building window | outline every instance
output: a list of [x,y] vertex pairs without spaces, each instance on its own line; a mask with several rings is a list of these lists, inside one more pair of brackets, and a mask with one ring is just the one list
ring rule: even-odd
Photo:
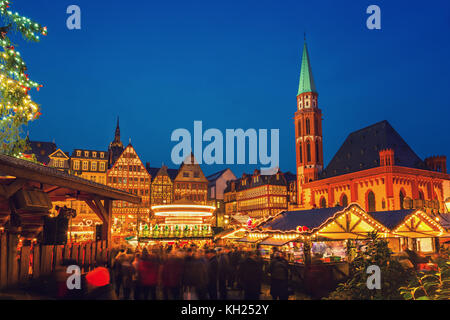
[[73,169],[75,170],[79,170],[80,168],[80,162],[78,161],[74,161],[74,164]]
[[100,164],[100,171],[105,171],[105,164],[106,163],[102,162]]
[[92,157],[95,158],[97,157],[97,152],[93,152]]
[[76,153],[77,156],[81,156],[81,151],[79,150],[77,150]]
[[97,171],[97,162],[92,162],[91,165],[91,170],[93,171]]
[[374,195],[373,191],[369,191],[367,195],[367,211],[370,212],[374,212],[376,211],[375,200],[375,193]]
[[83,161],[82,168],[83,171],[87,171],[88,169],[88,161]]
[[307,141],[306,150],[307,148],[307,162],[310,162],[311,160],[311,150],[310,141]]
[[84,155],[86,158],[89,157],[89,153],[90,152],[86,151],[85,150]]
[[100,158],[104,158],[104,153],[102,151],[100,154]]
[[300,119],[297,123],[297,131],[298,129],[297,134],[299,136],[301,136],[301,123]]
[[341,197],[340,205],[344,207],[347,207],[348,205],[348,199],[346,194],[343,194]]
[[326,208],[326,201],[325,197],[322,197],[320,201],[320,207],[322,208]]
[[302,145],[300,143],[299,150],[299,162],[302,163],[303,161],[302,149]]
[[183,172],[183,177],[189,177],[189,172]]
[[319,162],[320,161],[319,156],[319,144],[318,140],[316,140],[315,145],[316,163],[317,162]]
[[404,202],[405,194],[403,190],[401,190],[399,195],[400,201],[400,208],[403,209],[404,209]]
[[309,135],[310,133],[310,120],[308,119],[306,119],[306,134]]

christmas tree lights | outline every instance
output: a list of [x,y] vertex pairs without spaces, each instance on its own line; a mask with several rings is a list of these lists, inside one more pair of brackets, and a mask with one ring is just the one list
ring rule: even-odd
[[0,47],[4,48],[0,55],[0,152],[6,154],[21,157],[26,145],[25,140],[21,136],[23,126],[36,119],[41,115],[39,106],[30,98],[29,91],[34,88],[38,90],[42,85],[30,79],[27,73],[27,67],[19,52],[11,41],[7,36],[10,31],[18,31],[26,41],[39,42],[40,40],[39,35],[47,35],[47,28],[18,13],[9,10],[11,0],[0,0],[0,14],[2,26],[0,28]]

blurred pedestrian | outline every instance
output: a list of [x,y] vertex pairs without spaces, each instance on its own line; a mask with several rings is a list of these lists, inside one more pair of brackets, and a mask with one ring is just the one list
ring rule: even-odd
[[270,264],[269,268],[270,278],[270,292],[272,296],[273,300],[288,300],[288,287],[289,267],[288,263],[284,257],[284,254],[281,252],[276,252],[273,259]]

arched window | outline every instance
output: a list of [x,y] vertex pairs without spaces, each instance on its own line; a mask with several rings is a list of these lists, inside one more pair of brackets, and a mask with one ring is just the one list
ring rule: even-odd
[[316,162],[319,162],[320,161],[319,156],[319,141],[317,140],[316,139],[315,146]]
[[400,202],[400,208],[403,209],[404,209],[404,205],[403,202],[404,204],[405,192],[402,190],[401,189],[399,194]]
[[319,133],[318,123],[318,119],[316,117],[314,120],[314,130],[316,135],[320,134]]
[[307,142],[307,147],[306,145],[307,151],[307,162],[310,162],[311,160],[311,147],[309,139]]
[[346,194],[342,194],[340,204],[341,206],[346,207],[348,206],[348,199]]
[[424,194],[422,190],[419,190],[419,199],[424,200],[425,200]]
[[297,128],[298,132],[297,130],[298,134],[296,135],[301,136],[301,120],[299,120],[297,124]]
[[303,161],[302,149],[302,145],[300,143],[299,148],[299,162],[302,163]]
[[369,191],[367,195],[367,210],[368,212],[372,212],[376,211],[375,200],[375,194],[371,191]]
[[322,208],[326,208],[326,201],[325,197],[322,197],[320,200],[320,207]]
[[306,119],[306,134],[309,135],[310,133],[310,120],[308,119]]

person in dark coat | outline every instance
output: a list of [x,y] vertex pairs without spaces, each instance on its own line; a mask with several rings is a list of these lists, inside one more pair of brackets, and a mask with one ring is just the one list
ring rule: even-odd
[[239,252],[237,247],[233,247],[229,255],[230,265],[229,280],[229,284],[228,284],[231,289],[234,289],[237,281],[237,270],[241,259],[240,252]]
[[240,266],[239,274],[242,288],[244,292],[244,300],[259,300],[261,290],[262,274],[262,266],[257,259],[255,251],[250,251],[243,260]]
[[289,267],[288,263],[284,257],[283,253],[279,252],[276,252],[273,259],[270,264],[269,268],[270,278],[270,282],[271,286],[270,290],[273,300],[288,300],[288,287]]
[[180,298],[182,282],[183,268],[183,258],[181,252],[177,252],[175,253],[170,253],[168,257],[163,264],[161,278],[162,276],[163,295],[165,300],[169,300],[169,296],[174,300],[179,300]]
[[218,278],[219,296],[221,300],[226,300],[227,298],[227,288],[226,284],[230,271],[230,263],[228,253],[223,250],[219,249],[218,260]]
[[117,297],[121,296],[120,295],[120,291],[122,284],[122,272],[121,267],[122,263],[126,256],[125,250],[121,249],[117,254],[114,259],[112,265],[114,280],[115,289]]
[[187,248],[187,254],[184,261],[183,280],[183,284],[187,297],[187,299],[191,299],[193,293],[197,294],[197,299],[203,300],[206,298],[207,278],[207,266],[206,261],[202,258],[194,255],[192,248]]
[[208,267],[208,290],[209,298],[212,300],[217,300],[218,296],[217,294],[218,274],[218,263],[216,254],[215,250],[211,249],[207,251]]

